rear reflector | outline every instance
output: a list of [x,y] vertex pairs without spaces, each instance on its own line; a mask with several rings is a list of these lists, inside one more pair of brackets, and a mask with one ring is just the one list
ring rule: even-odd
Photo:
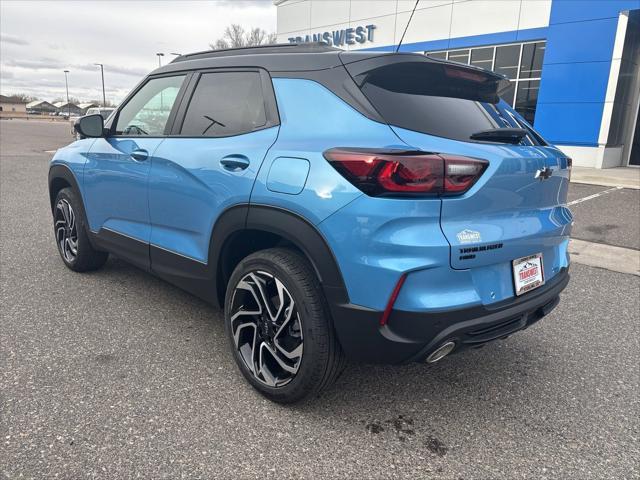
[[396,285],[393,290],[389,299],[386,307],[380,320],[380,325],[384,327],[387,323],[392,310],[396,300],[399,294],[404,282],[406,278],[406,274],[402,274]]
[[454,195],[466,192],[480,177],[488,165],[487,161],[468,157],[411,151],[346,148],[334,148],[324,152],[324,156],[338,172],[363,192],[373,196],[390,195]]

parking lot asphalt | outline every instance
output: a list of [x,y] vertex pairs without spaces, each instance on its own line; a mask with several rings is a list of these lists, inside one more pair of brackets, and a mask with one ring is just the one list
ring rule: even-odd
[[640,249],[640,191],[626,188],[620,189],[597,185],[571,184],[568,202],[577,201],[593,195],[601,195],[595,198],[585,200],[569,206],[574,216],[574,225],[572,231],[573,238],[629,248]]
[[558,479],[638,478],[640,451],[640,277],[573,264],[571,282],[558,308],[533,328],[475,351],[451,357],[436,365],[377,366],[352,364],[326,394],[301,405],[285,407],[268,402],[252,390],[239,374],[228,349],[220,313],[197,299],[112,257],[102,271],[78,275],[65,268],[58,256],[53,239],[47,192],[48,151],[68,142],[67,125],[0,120],[0,357],[0,476],[10,478],[333,478]]

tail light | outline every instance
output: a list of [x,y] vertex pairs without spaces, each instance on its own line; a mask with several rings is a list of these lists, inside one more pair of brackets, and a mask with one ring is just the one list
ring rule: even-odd
[[452,195],[461,194],[469,190],[482,174],[488,165],[488,161],[472,158],[453,155],[397,150],[390,150],[334,148],[324,152],[324,156],[334,168],[355,186],[365,193],[372,196],[395,195]]
[[568,178],[569,182],[571,180],[572,164],[572,158],[568,157],[566,159],[567,163],[567,167],[569,175],[568,174]]

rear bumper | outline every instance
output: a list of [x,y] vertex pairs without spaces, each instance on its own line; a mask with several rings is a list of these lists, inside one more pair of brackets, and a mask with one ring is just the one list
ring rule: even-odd
[[522,296],[488,306],[478,306],[470,308],[432,313],[424,313],[393,310],[385,327],[379,324],[382,312],[350,304],[342,304],[329,301],[337,334],[343,348],[348,357],[360,361],[374,363],[404,363],[414,361],[423,361],[432,352],[445,342],[454,341],[456,345],[454,353],[470,348],[478,347],[526,328],[547,315],[559,302],[559,295],[569,282],[568,268],[564,268],[542,287]]

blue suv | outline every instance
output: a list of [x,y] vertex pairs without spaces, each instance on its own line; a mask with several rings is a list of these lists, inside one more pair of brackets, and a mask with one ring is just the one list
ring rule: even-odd
[[294,402],[321,391],[342,372],[346,357],[366,362],[428,362],[508,336],[535,323],[554,308],[569,279],[567,249],[573,216],[565,206],[572,161],[545,140],[499,96],[510,85],[506,78],[484,70],[414,54],[352,52],[308,44],[204,52],[181,56],[144,79],[105,123],[100,115],[83,116],[75,126],[81,139],[58,151],[50,164],[49,187],[56,242],[64,264],[76,272],[98,269],[111,253],[224,309],[225,327],[238,368],[253,387],[275,402]]

